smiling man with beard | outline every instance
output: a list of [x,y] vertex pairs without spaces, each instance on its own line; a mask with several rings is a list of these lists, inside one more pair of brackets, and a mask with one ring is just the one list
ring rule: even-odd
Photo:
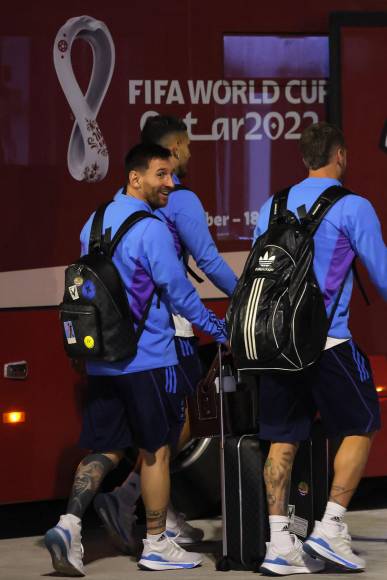
[[[171,309],[185,317],[220,343],[226,342],[225,326],[213,313],[205,308],[194,288],[186,277],[184,267],[177,257],[173,237],[164,222],[148,217],[137,223],[123,236],[114,253],[113,260],[122,278],[135,321],[140,321],[152,296],[152,301],[138,345],[136,354],[133,358],[116,362],[93,361],[87,363],[89,397],[85,407],[80,442],[81,447],[91,450],[78,467],[66,514],[61,516],[59,524],[47,532],[45,540],[56,570],[67,575],[84,575],[81,539],[81,519],[107,473],[117,465],[128,447],[138,448],[142,457],[141,474],[141,491],[146,511],[147,533],[139,566],[145,569],[156,570],[192,568],[201,564],[200,554],[186,552],[166,534],[166,517],[169,498],[169,465],[170,449],[176,446],[185,417],[185,397],[192,393],[193,387],[181,370],[176,353]],[[170,151],[158,145],[139,144],[130,150],[125,159],[127,185],[117,193],[105,212],[103,230],[111,229],[112,238],[127,217],[138,211],[151,212],[166,205],[173,186]],[[82,253],[87,254],[93,213],[81,232]]]
[[[217,288],[224,292],[227,296],[231,296],[237,282],[237,277],[218,251],[208,227],[205,210],[197,194],[182,184],[180,180],[186,177],[191,156],[190,141],[186,124],[181,119],[166,115],[157,115],[148,118],[141,132],[141,143],[162,146],[169,150],[173,174],[174,189],[170,193],[167,205],[158,208],[155,213],[168,227],[173,236],[176,252],[182,266],[187,270],[189,257],[192,256],[199,267]],[[140,495],[140,475],[141,457],[124,483],[111,492],[97,495],[94,506],[116,546],[125,552],[130,553],[133,539],[135,519],[134,515],[135,505]],[[181,315],[172,305],[175,334],[175,345],[180,368],[191,384],[197,385],[203,373],[195,336],[190,321]],[[194,527],[170,503],[167,514],[167,534],[179,544],[187,544],[196,543],[203,538],[203,532],[200,528]],[[180,438],[177,451],[183,449],[190,439],[188,420]]]

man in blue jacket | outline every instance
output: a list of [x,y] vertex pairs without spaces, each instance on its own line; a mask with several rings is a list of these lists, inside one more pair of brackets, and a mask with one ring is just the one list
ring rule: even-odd
[[[380,410],[369,361],[353,341],[348,327],[349,305],[353,282],[352,272],[348,272],[353,259],[357,256],[362,260],[381,295],[387,300],[387,249],[382,237],[380,223],[370,201],[358,195],[346,195],[329,210],[314,237],[315,246],[314,269],[329,315],[344,279],[344,286],[329,330],[324,352],[317,363],[309,369],[291,375],[262,375],[260,385],[260,437],[272,441],[265,469],[265,476],[271,536],[266,555],[261,570],[264,574],[275,575],[316,572],[322,568],[321,560],[326,560],[349,571],[362,571],[365,566],[365,561],[352,551],[347,525],[342,521],[348,505],[357,487],[366,464],[374,432],[380,428]],[[308,438],[316,409],[319,411],[327,436],[343,438],[334,462],[334,477],[327,506],[321,522],[316,522],[313,532],[303,546],[289,531],[288,498],[292,466],[299,442]],[[300,145],[304,162],[309,172],[308,177],[291,188],[288,197],[288,209],[297,215],[297,208],[305,204],[307,212],[323,191],[332,185],[340,185],[345,175],[347,153],[343,135],[339,129],[327,123],[312,124],[302,133]],[[261,208],[255,232],[255,239],[268,229],[272,197]]]
[[[161,145],[170,150],[175,189],[168,195],[168,204],[156,210],[156,215],[166,223],[173,236],[177,255],[186,270],[188,259],[191,255],[201,270],[205,273],[215,286],[222,290],[227,296],[231,296],[237,283],[237,277],[219,253],[208,228],[205,211],[199,198],[194,192],[181,185],[180,179],[186,177],[190,156],[190,142],[186,125],[180,119],[169,116],[157,115],[147,119],[141,134],[142,143]],[[139,462],[121,487],[108,494],[99,494],[94,503],[95,507],[116,545],[125,551],[130,551],[132,535],[134,505],[140,494]],[[197,350],[196,339],[190,322],[174,309],[173,316],[175,327],[175,345],[180,367],[193,385],[197,384],[201,377],[201,365]],[[167,533],[179,543],[194,543],[200,541],[203,536],[202,530],[192,527],[170,504],[167,515]],[[180,449],[187,443],[187,431],[185,430],[179,444]]]
[[[172,235],[162,221],[148,218],[141,221],[126,233],[117,247],[113,260],[122,277],[135,320],[140,320],[152,293],[157,288],[138,346],[137,354],[131,359],[113,363],[93,361],[87,363],[89,398],[85,409],[80,443],[82,447],[93,450],[79,465],[67,509],[57,525],[46,533],[45,542],[51,554],[55,570],[71,575],[84,575],[81,539],[81,519],[106,474],[118,464],[127,447],[138,447],[143,460],[141,467],[141,491],[146,510],[147,534],[139,566],[151,570],[191,568],[201,564],[200,554],[186,552],[166,535],[166,516],[169,499],[169,466],[170,448],[176,446],[185,417],[185,398],[194,388],[180,368],[176,354],[171,308],[189,320],[220,343],[226,342],[225,324],[203,305],[177,257]],[[105,212],[103,228],[111,228],[112,237],[126,217],[139,210],[151,212],[166,205],[173,186],[172,175],[173,167],[169,150],[157,145],[140,144],[133,148],[126,157],[127,186],[118,192]],[[82,254],[87,252],[93,214],[81,232]]]

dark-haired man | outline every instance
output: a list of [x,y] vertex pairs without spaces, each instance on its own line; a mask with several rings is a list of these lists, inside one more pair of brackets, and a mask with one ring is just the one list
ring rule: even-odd
[[[81,519],[106,474],[117,465],[127,447],[138,447],[143,460],[141,467],[141,490],[146,510],[147,536],[139,566],[151,570],[191,568],[201,564],[200,554],[186,552],[165,534],[166,513],[169,500],[169,464],[170,448],[176,445],[184,419],[185,397],[194,389],[179,368],[174,342],[174,332],[170,308],[186,317],[220,343],[226,341],[224,323],[218,320],[213,313],[204,307],[177,257],[172,235],[160,219],[145,218],[130,229],[118,244],[113,259],[122,277],[135,320],[141,320],[148,300],[154,295],[135,358],[113,363],[95,361],[87,363],[89,398],[85,409],[80,443],[82,447],[93,450],[78,466],[66,514],[60,517],[59,524],[46,533],[45,542],[51,554],[54,567],[57,571],[71,575],[84,575],[81,540]],[[111,228],[112,237],[124,220],[134,212],[143,210],[151,212],[167,204],[169,194],[173,187],[172,174],[173,168],[168,150],[158,145],[140,144],[133,148],[126,157],[127,186],[117,193],[105,212],[103,229]],[[81,232],[82,254],[87,252],[93,214]]]
[[[361,259],[382,296],[387,300],[387,249],[382,238],[380,224],[371,203],[360,195],[346,195],[328,211],[314,237],[315,246],[314,269],[329,315],[344,281],[344,285],[328,334],[325,349],[318,362],[310,368],[291,375],[262,375],[260,385],[260,438],[272,441],[264,472],[267,495],[271,537],[261,570],[264,574],[275,575],[316,572],[323,568],[321,560],[326,560],[349,571],[359,571],[365,568],[365,561],[353,552],[347,527],[343,520],[348,505],[357,487],[366,464],[374,432],[380,428],[380,410],[369,361],[353,341],[348,327],[349,303],[352,291],[351,263],[356,256]],[[288,500],[292,465],[300,441],[307,439],[317,409],[328,437],[344,437],[334,460],[334,477],[327,506],[321,522],[316,522],[313,532],[304,545],[293,535],[289,533]],[[347,152],[342,132],[333,125],[323,122],[309,126],[302,134],[300,144],[303,160],[309,172],[308,177],[290,189],[287,206],[296,216],[298,207],[305,205],[307,212],[323,191],[332,185],[341,185],[346,171]],[[261,208],[255,232],[255,239],[268,229],[272,197]]]
[[[175,189],[170,192],[167,205],[159,208],[156,213],[167,225],[173,236],[178,257],[185,268],[190,255],[194,258],[197,264],[212,282],[228,296],[232,294],[237,281],[235,274],[219,254],[208,228],[205,211],[197,195],[181,185],[180,180],[186,176],[190,155],[190,142],[185,123],[181,120],[172,116],[159,115],[148,118],[141,133],[141,142],[161,145],[170,151]],[[133,518],[133,507],[140,493],[139,463],[124,483],[109,494],[99,494],[94,504],[110,534],[122,549],[128,551],[131,542]],[[180,366],[192,384],[197,384],[201,376],[201,367],[191,323],[174,310],[175,344]],[[167,533],[179,543],[194,543],[202,539],[204,533],[198,528],[193,528],[170,504],[167,515]],[[188,441],[180,440],[180,447]]]

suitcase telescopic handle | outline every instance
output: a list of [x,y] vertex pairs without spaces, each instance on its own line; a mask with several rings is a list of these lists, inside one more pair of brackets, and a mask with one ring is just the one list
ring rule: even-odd
[[223,385],[222,355],[222,347],[220,343],[218,346],[219,382],[219,391],[220,413],[220,468],[221,490],[222,527],[222,553],[223,557],[227,557],[227,528],[226,505],[225,482],[225,468],[224,445],[225,436],[224,429],[224,424]]

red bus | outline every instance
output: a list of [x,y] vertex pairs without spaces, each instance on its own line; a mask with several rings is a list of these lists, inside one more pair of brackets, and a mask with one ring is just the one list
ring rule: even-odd
[[[301,130],[312,122],[328,118],[344,126],[350,153],[347,186],[369,197],[379,214],[387,238],[387,160],[386,121],[387,83],[383,58],[387,44],[387,19],[384,0],[326,0],[323,4],[281,1],[263,5],[252,0],[242,3],[175,0],[107,4],[99,0],[83,2],[81,13],[75,1],[59,5],[43,0],[38,6],[24,1],[4,6],[0,23],[0,182],[3,201],[0,270],[0,390],[0,442],[3,467],[0,489],[0,504],[66,497],[81,453],[77,446],[83,385],[64,354],[56,306],[62,299],[64,267],[79,253],[79,232],[86,219],[99,203],[110,198],[124,182],[123,158],[128,148],[137,142],[142,124],[152,111],[184,118],[189,128],[192,156],[187,184],[200,196],[207,212],[208,223],[220,251],[238,274],[242,269],[261,203],[273,192],[303,178],[304,174],[297,147]],[[372,305],[366,308],[354,290],[352,328],[356,339],[371,358],[385,419],[387,411],[387,309],[362,272]],[[372,476],[387,475],[387,439],[384,431],[377,435],[365,475]],[[206,303],[223,315],[228,301],[207,280],[197,288]]]

